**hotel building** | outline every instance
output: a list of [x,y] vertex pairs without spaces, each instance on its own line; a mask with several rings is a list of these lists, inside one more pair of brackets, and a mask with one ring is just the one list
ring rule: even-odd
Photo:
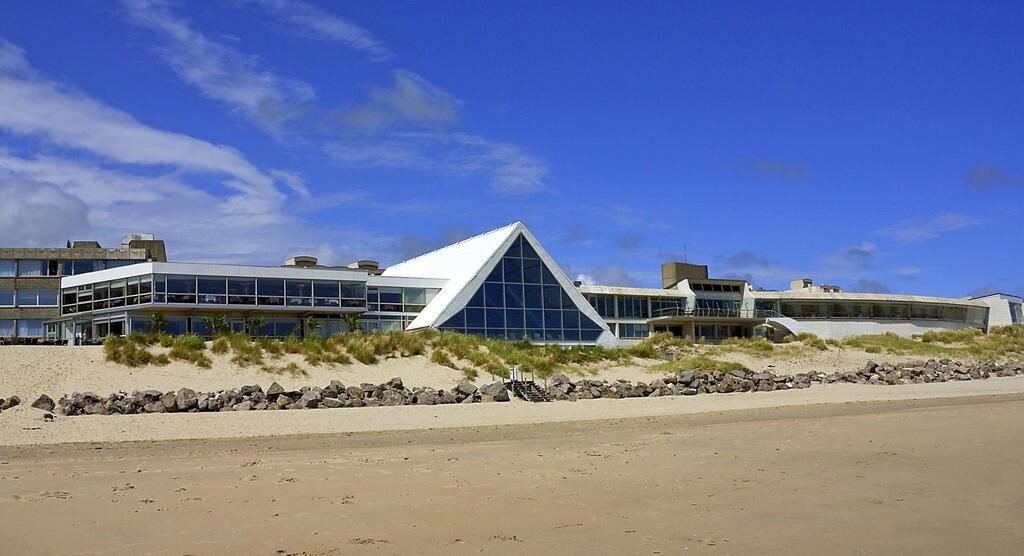
[[[631,345],[659,331],[715,342],[728,338],[761,335],[776,339],[807,332],[826,338],[890,332],[908,336],[929,331],[975,327],[987,332],[989,325],[1021,323],[1021,298],[1002,294],[973,299],[884,294],[844,293],[838,287],[816,285],[809,279],[795,280],[787,291],[757,290],[743,280],[709,278],[707,266],[673,262],[662,265],[662,288],[637,288],[574,284],[524,225],[517,222],[380,270],[374,261],[360,261],[344,267],[324,267],[311,257],[296,257],[277,267],[166,262],[161,250],[133,250],[129,241],[119,262],[83,273],[68,271],[59,252],[35,259],[16,257],[15,277],[22,260],[49,260],[46,271],[59,270],[59,296],[51,285],[45,297],[48,312],[10,318],[33,320],[29,328],[0,324],[0,336],[67,341],[72,338],[95,338],[147,329],[155,315],[160,315],[170,333],[210,335],[203,317],[223,314],[236,332],[259,324],[258,334],[277,337],[305,334],[304,323],[314,318],[318,335],[347,330],[349,315],[358,315],[359,326],[366,330],[414,330],[432,328],[513,340],[573,345]],[[35,262],[25,268],[37,273]]]

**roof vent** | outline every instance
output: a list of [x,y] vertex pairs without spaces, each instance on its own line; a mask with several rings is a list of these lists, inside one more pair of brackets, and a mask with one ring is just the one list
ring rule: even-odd
[[366,271],[369,274],[380,274],[382,270],[378,261],[372,260],[358,260],[347,265],[348,268]]
[[72,241],[71,248],[81,249],[82,248],[101,248],[99,242],[95,241]]
[[311,256],[295,256],[286,260],[282,266],[287,267],[292,267],[307,268],[316,267],[318,263],[318,258]]

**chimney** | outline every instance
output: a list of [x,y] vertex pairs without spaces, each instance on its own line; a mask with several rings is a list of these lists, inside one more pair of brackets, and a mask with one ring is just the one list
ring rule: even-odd
[[311,256],[294,256],[285,261],[282,266],[285,267],[311,268],[316,267],[318,263],[318,258]]

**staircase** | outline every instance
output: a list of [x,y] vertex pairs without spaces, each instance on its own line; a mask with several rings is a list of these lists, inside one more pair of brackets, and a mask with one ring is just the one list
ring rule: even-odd
[[512,380],[509,384],[512,391],[515,395],[529,402],[548,402],[552,401],[549,395],[533,381]]

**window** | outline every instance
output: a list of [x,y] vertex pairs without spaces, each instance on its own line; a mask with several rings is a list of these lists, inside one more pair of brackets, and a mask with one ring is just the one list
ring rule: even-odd
[[648,297],[624,296],[618,296],[618,318],[650,318],[648,306]]
[[337,308],[341,306],[339,295],[340,289],[339,283],[335,281],[313,281],[314,305],[320,307],[332,307]]
[[226,278],[222,277],[210,277],[200,276],[197,280],[198,303],[203,304],[225,304],[227,300],[226,293]]
[[618,327],[619,333],[619,338],[626,339],[638,339],[647,338],[649,335],[649,328],[647,324],[620,323]]
[[285,284],[284,279],[276,278],[263,278],[261,277],[257,279],[257,293],[259,305],[284,306]]
[[31,338],[44,336],[44,329],[43,320],[39,319],[17,319],[17,336],[23,338]]
[[396,287],[378,287],[379,305],[379,311],[386,312],[403,312],[403,295],[402,288]]
[[12,319],[0,319],[0,338],[6,338],[13,337],[16,329],[15,326],[15,321]]
[[19,306],[56,306],[58,293],[56,289],[37,289],[31,288],[23,289],[19,288],[16,292],[15,304]]
[[15,299],[15,293],[14,289],[10,288],[0,288],[0,306],[13,306]]
[[256,278],[243,278],[231,277],[227,279],[228,303],[238,305],[256,305]]
[[580,313],[569,293],[560,286],[551,270],[546,267],[528,241],[519,235],[504,255],[489,272],[485,281],[470,298],[463,309],[451,316],[440,328],[495,338],[505,338],[513,341],[527,338],[536,342],[594,342],[602,331],[602,326]]
[[308,280],[298,280],[290,279],[285,281],[286,302],[288,306],[312,306],[312,283]]
[[16,276],[17,264],[15,260],[0,260],[0,277],[11,277]]
[[655,317],[664,316],[672,316],[684,314],[686,305],[686,298],[678,297],[651,297],[651,315]]
[[45,260],[22,259],[18,261],[18,276],[31,277],[48,276],[49,266],[49,261]]
[[183,276],[167,275],[166,280],[167,296],[166,298],[168,303],[196,303],[196,280],[194,276]]
[[608,295],[588,295],[587,298],[591,305],[593,306],[600,316],[608,318],[615,318],[615,301],[614,296]]

